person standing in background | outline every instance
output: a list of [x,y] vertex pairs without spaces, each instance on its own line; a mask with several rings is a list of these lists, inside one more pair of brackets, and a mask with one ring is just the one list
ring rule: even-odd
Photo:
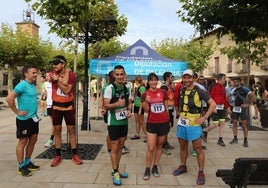
[[74,93],[75,75],[72,71],[68,71],[66,67],[67,62],[65,57],[61,55],[57,55],[51,62],[54,70],[51,74],[52,84],[52,98],[53,102],[52,119],[54,128],[55,146],[56,155],[51,163],[51,167],[58,166],[62,160],[61,155],[62,133],[62,122],[64,117],[67,128],[67,131],[69,135],[71,148],[73,156],[72,155],[72,160],[75,164],[79,165],[83,163],[78,155],[76,139],[75,126],[75,118],[74,97]]
[[[23,80],[15,86],[14,90],[7,95],[6,100],[10,108],[16,115],[16,126],[17,128],[16,135],[18,139],[18,143],[16,147],[16,152],[17,158],[19,165],[19,169],[17,173],[23,176],[29,176],[33,175],[31,171],[39,170],[41,166],[34,165],[31,161],[31,157],[34,150],[35,145],[37,141],[39,130],[39,123],[40,119],[37,115],[38,107],[36,85],[37,73],[37,69],[33,66],[25,66],[23,69]],[[15,101],[16,97],[17,99],[18,106],[16,107]]]
[[[107,111],[104,106],[104,99],[103,97],[106,87],[110,84],[114,83],[115,80],[113,76],[113,71],[110,71],[108,74],[108,83],[106,83],[103,87],[101,91],[101,95],[100,104],[101,113],[104,117],[104,121],[107,125],[108,118],[107,115]],[[108,134],[107,133],[106,139],[107,149],[107,153],[110,154],[111,150],[111,142]]]
[[226,118],[229,120],[231,119],[230,115],[231,117],[232,107],[231,105],[230,107],[230,103],[231,103],[233,102],[231,96],[230,92],[231,94],[231,92],[234,88],[233,82],[230,78],[230,80],[228,80],[225,88],[226,92],[226,97],[227,101],[230,108],[230,110],[229,110]]
[[43,75],[41,75],[41,94],[40,103],[40,107],[41,115],[43,116],[47,116],[47,112],[46,110],[47,106],[46,101],[47,97],[46,99],[45,86],[46,77]]
[[232,141],[228,142],[231,144],[236,144],[238,143],[237,132],[237,126],[240,119],[240,121],[243,129],[244,137],[243,147],[248,147],[248,139],[247,141],[248,135],[248,130],[247,121],[249,114],[248,115],[249,110],[248,108],[253,101],[255,101],[256,97],[254,93],[250,91],[247,87],[243,86],[242,86],[240,77],[238,77],[233,79],[234,87],[235,89],[232,90],[230,94],[234,97],[234,101],[230,104],[232,107],[232,112],[231,117],[233,125],[233,133],[234,137]]
[[52,124],[52,101],[53,103],[52,98],[52,81],[50,76],[50,72],[46,72],[45,77],[46,77],[46,81],[44,82],[46,98],[47,114],[51,120],[51,134],[49,140],[43,145],[47,148],[49,148],[54,145],[54,126]]
[[143,80],[141,76],[137,76],[135,79],[135,82],[137,86],[137,88],[135,88],[134,99],[134,114],[135,120],[136,134],[130,138],[133,140],[138,139],[140,139],[140,129],[142,129],[144,133],[145,137],[144,141],[146,142],[146,130],[144,118],[144,112],[141,101],[141,96],[146,90],[145,86],[143,82]]
[[97,82],[93,85],[92,89],[93,93],[93,101],[95,102],[97,99]]
[[224,141],[223,140],[224,130],[227,111],[229,111],[229,106],[227,101],[225,88],[224,86],[226,82],[226,75],[221,73],[221,74],[218,75],[218,80],[216,84],[212,87],[209,93],[212,98],[216,103],[216,106],[217,112],[212,114],[212,125],[209,126],[203,129],[203,135],[202,137],[205,142],[207,142],[207,135],[209,131],[217,127],[219,127],[219,138],[217,144],[224,147],[225,145]]
[[254,114],[253,119],[258,119],[259,117],[260,108],[263,102],[263,98],[265,91],[264,87],[262,86],[261,82],[256,82],[256,84],[254,86],[254,93],[256,97],[256,101],[252,104],[254,104]]
[[[174,77],[171,72],[165,72],[163,75],[164,84],[160,87],[162,89],[166,91],[167,93],[168,98],[167,100],[169,116],[169,123],[170,127],[173,127],[174,125],[174,112],[175,108],[174,103],[174,94],[173,85],[172,85]],[[170,143],[168,141],[168,133],[167,136],[166,140],[163,144],[163,148],[166,150],[170,149],[174,149],[174,147],[170,145]],[[170,154],[172,154],[166,151],[164,152],[169,155]]]

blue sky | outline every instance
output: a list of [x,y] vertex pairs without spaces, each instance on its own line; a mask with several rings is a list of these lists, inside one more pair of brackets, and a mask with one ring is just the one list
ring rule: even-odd
[[[126,43],[130,45],[141,39],[149,45],[154,39],[159,42],[164,38],[189,39],[194,34],[194,30],[192,26],[186,23],[182,23],[175,12],[180,8],[179,0],[170,0],[166,1],[160,0],[115,0],[115,2],[118,6],[119,11],[119,15],[124,14],[128,19],[128,24],[127,31],[125,35],[120,37],[119,40]],[[23,11],[28,9],[27,3],[23,0],[7,0],[0,8],[0,23],[6,23],[10,25],[15,28],[15,23],[23,21]],[[40,31],[40,37],[45,40],[49,39],[51,41],[57,46],[61,40],[54,34],[48,34],[49,27],[45,24],[45,20],[41,19],[39,15],[35,14],[34,19],[36,24],[40,25],[39,33]]]

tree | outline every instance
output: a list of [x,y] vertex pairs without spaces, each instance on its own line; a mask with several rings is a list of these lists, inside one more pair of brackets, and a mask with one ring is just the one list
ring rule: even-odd
[[257,66],[263,63],[263,59],[268,57],[267,52],[266,54],[267,41],[268,40],[264,39],[259,41],[240,42],[235,46],[230,46],[222,48],[220,50],[222,54],[226,54],[229,57],[237,60],[237,63],[245,64],[248,66],[247,70],[248,68],[247,74],[248,72],[247,81],[247,86],[249,86],[250,78],[250,65],[256,64]]
[[193,40],[189,42],[184,42],[181,40],[177,40],[168,38],[163,40],[158,44],[154,41],[152,45],[152,46],[157,52],[166,57],[172,59],[176,60],[185,61],[190,64],[187,65],[194,71],[197,72],[204,70],[207,66],[208,64],[207,62],[212,54],[213,53],[212,48],[212,43],[206,44],[204,44],[202,40]]
[[166,38],[164,39],[158,43],[154,39],[151,44],[151,45],[154,50],[163,56],[170,59],[177,60],[186,61],[187,58],[186,57],[184,46],[185,42],[181,40],[170,38]]
[[19,67],[27,65],[33,65],[40,69],[44,69],[49,66],[47,62],[51,59],[51,55],[50,55],[53,51],[53,44],[47,41],[42,41],[36,36],[30,36],[27,32],[23,32],[19,30],[15,31],[9,25],[2,24],[0,34],[0,60],[1,58],[0,66],[3,67],[8,64],[9,75],[8,86],[10,92],[13,88],[13,81],[14,73],[18,72]]
[[177,12],[181,19],[189,23],[195,27],[197,31],[199,31],[202,36],[214,29],[218,26],[219,35],[227,34],[231,34],[232,38],[236,43],[237,46],[224,48],[220,51],[230,57],[236,58],[238,63],[248,64],[248,72],[247,85],[249,85],[250,69],[250,64],[254,64],[259,65],[263,63],[263,59],[267,57],[266,50],[268,46],[267,40],[268,34],[268,1],[256,0],[247,0],[243,1],[237,0],[232,1],[222,0],[179,0],[182,4],[182,9]]
[[[60,37],[70,40],[75,40],[74,51],[75,54],[74,59],[74,69],[76,73],[76,66],[81,67],[77,61],[79,61],[80,57],[78,57],[78,42],[85,42],[83,37],[84,37],[87,29],[90,32],[89,43],[95,43],[104,39],[107,40],[115,36],[120,36],[125,33],[127,24],[127,20],[124,15],[120,16],[118,14],[118,10],[117,5],[113,3],[109,0],[63,0],[65,1],[57,0],[53,1],[41,0],[34,0],[35,2],[32,6],[33,9],[36,10],[39,15],[46,19],[48,24],[50,28],[49,32],[55,33]],[[116,19],[117,24],[115,25],[107,24],[111,22],[113,17]],[[31,2],[33,0],[24,0],[27,2]]]
[[[33,0],[36,2],[32,6],[33,9],[36,10],[39,15],[46,19],[48,24],[50,27],[49,33],[50,32],[56,33],[59,37],[66,38],[71,38],[78,34],[84,34],[87,25],[91,34],[91,42],[98,41],[102,39],[108,39],[114,36],[120,36],[125,33],[127,24],[127,20],[124,15],[120,16],[118,14],[118,10],[117,5],[108,0],[64,0],[65,1],[57,0],[53,1],[41,0]],[[115,26],[107,26],[104,21],[109,21],[110,17],[114,16],[118,24]],[[24,0],[27,2],[31,2],[32,0]]]
[[104,40],[95,43],[91,45],[89,50],[91,59],[92,58],[98,58],[111,56],[115,54],[120,53],[127,49],[128,45],[124,43],[122,43],[115,38],[112,38],[112,39],[108,41]]
[[243,1],[237,0],[232,1],[222,0],[178,0],[183,4],[182,9],[177,12],[179,16],[184,21],[189,23],[195,27],[197,31],[199,31],[201,35],[203,35],[219,26],[223,26],[222,29],[222,34],[228,33],[230,32],[234,34],[234,40],[237,42],[253,41],[258,38],[262,38],[267,37],[268,33],[268,1],[258,0],[247,0]]
[[9,67],[16,68],[17,66],[21,66],[29,64],[34,65],[38,68],[41,68],[45,66],[50,58],[51,58],[49,54],[53,51],[53,44],[47,41],[42,41],[36,36],[32,36],[25,32],[19,30],[15,31],[9,26],[4,24],[1,26],[0,37],[0,57],[2,64],[8,64]]

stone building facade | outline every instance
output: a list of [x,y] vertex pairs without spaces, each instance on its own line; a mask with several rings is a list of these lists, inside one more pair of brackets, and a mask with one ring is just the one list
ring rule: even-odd
[[235,42],[231,40],[230,36],[228,34],[219,37],[218,32],[220,32],[220,29],[217,29],[204,36],[205,42],[213,42],[213,53],[210,58],[208,62],[208,67],[199,74],[209,79],[216,78],[216,74],[223,73],[230,79],[234,77],[241,77],[245,85],[247,82],[247,78],[250,77],[250,85],[254,84],[255,82],[260,81],[264,87],[268,90],[268,59],[264,59],[260,67],[250,63],[250,65],[246,64],[237,64],[237,61],[228,57],[227,55],[221,54],[220,49],[224,47],[233,46],[235,45]]

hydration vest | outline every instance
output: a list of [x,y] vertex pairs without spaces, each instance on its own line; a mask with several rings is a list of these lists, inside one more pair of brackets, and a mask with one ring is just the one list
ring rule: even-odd
[[126,100],[125,101],[126,106],[128,106],[128,102],[129,102],[128,100],[129,96],[129,92],[125,84],[123,84],[124,88],[124,95],[121,94],[118,88],[115,83],[112,83],[113,87],[114,87],[115,91],[114,95],[113,95],[110,103],[114,103],[118,101],[120,97]]
[[[201,100],[198,93],[201,89],[197,86],[193,86],[195,87],[191,90],[189,95],[186,95],[186,88],[183,88],[180,93],[179,100],[179,111],[182,112],[188,112],[192,114],[197,114],[201,113],[201,109],[202,105]],[[200,104],[196,104],[194,100],[196,94],[197,94],[200,102],[198,103]],[[187,101],[186,97],[188,98],[188,102],[184,102]]]
[[[114,103],[118,101],[120,97],[125,98],[125,104],[127,107],[129,102],[128,100],[129,96],[129,92],[125,84],[123,85],[124,87],[124,95],[121,94],[118,88],[115,83],[112,83],[113,86],[115,90],[115,92],[112,96],[112,98],[110,102],[110,104]],[[107,114],[107,110],[106,113],[104,115],[104,122],[107,123],[107,118],[108,118]]]
[[244,90],[243,86],[235,89],[233,94],[235,98],[235,106],[240,106],[245,103],[246,103],[246,100],[247,94]]

